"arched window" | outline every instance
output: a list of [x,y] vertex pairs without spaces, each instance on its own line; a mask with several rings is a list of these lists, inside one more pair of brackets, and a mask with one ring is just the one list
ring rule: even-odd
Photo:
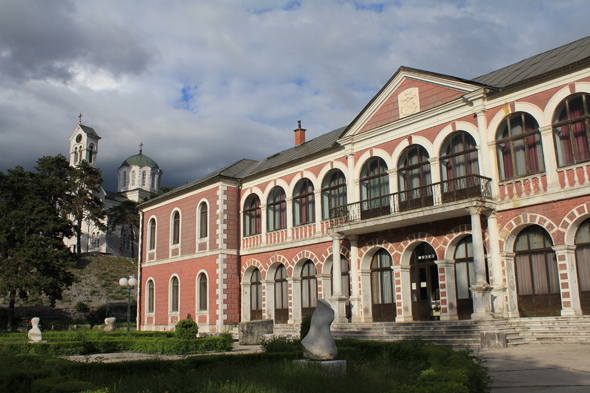
[[343,173],[338,169],[333,169],[325,176],[322,185],[322,219],[326,220],[330,218],[330,210],[344,206],[347,204],[347,194],[346,179]]
[[307,224],[315,221],[315,212],[314,189],[312,182],[308,179],[304,178],[299,181],[295,186],[293,197],[293,215],[294,225],[298,225]]
[[396,305],[394,300],[395,296],[395,288],[393,284],[393,279],[392,262],[390,254],[385,250],[381,248],[373,257],[371,264],[371,278],[372,300],[372,306],[373,320],[377,322],[380,321],[391,321],[395,320],[396,312]]
[[589,149],[590,141],[590,95],[584,93],[570,96],[563,101],[558,107],[554,115],[553,124],[553,129],[557,156],[558,166],[565,166],[590,160],[590,153]]
[[132,171],[131,174],[131,186],[135,186],[136,175],[135,171]]
[[251,295],[250,300],[251,310],[251,320],[258,320],[262,319],[262,290],[261,277],[259,269],[255,269],[251,276]]
[[143,171],[142,174],[142,179],[141,186],[144,187],[146,186],[146,180],[147,176],[146,171]]
[[497,144],[498,166],[500,174],[501,180],[505,180],[527,175],[543,172],[545,171],[541,139],[538,123],[532,116],[526,113],[515,113],[505,118],[500,125],[496,136]]
[[441,172],[441,178],[443,181],[457,178],[473,174],[479,174],[477,149],[474,138],[468,133],[464,131],[459,131],[448,136],[442,146],[440,154]]
[[425,148],[419,145],[411,145],[404,150],[398,162],[398,181],[400,193],[399,198],[399,207],[400,211],[420,208],[433,205],[433,200],[431,184],[431,171],[428,153]]
[[575,241],[576,249],[576,257],[580,297],[582,312],[585,315],[590,315],[590,219],[586,219],[579,227],[576,233]]
[[288,292],[287,271],[284,265],[281,264],[277,269],[275,273],[275,323],[287,323],[289,318],[288,305]]
[[280,187],[275,187],[270,193],[267,202],[267,218],[268,224],[267,230],[272,231],[286,228],[286,198],[284,190]]
[[199,207],[199,238],[206,238],[208,235],[208,208],[206,203],[202,202]]
[[316,268],[312,261],[308,260],[303,266],[301,280],[301,285],[302,317],[313,314],[313,312],[317,306],[318,291],[317,284],[317,280],[316,276],[317,272]]
[[170,297],[170,311],[173,312],[178,312],[179,310],[179,281],[177,277],[173,276],[171,280]]
[[75,147],[74,152],[74,164],[77,164],[78,162],[79,155],[78,148],[79,147]]
[[515,271],[517,279],[518,306],[521,317],[558,316],[561,310],[561,302],[558,269],[555,253],[552,249],[553,244],[550,236],[541,226],[530,226],[523,230],[516,239],[514,247],[515,255]]
[[262,233],[261,232],[261,215],[260,200],[257,194],[252,194],[248,196],[245,202],[243,213],[244,219],[244,236],[250,236]]
[[180,213],[176,210],[173,215],[173,224],[172,241],[172,245],[177,245],[179,244],[180,236]]
[[147,313],[154,313],[154,281],[150,279],[147,284]]
[[89,154],[88,152],[89,163],[92,164],[93,160],[93,155],[94,145],[92,144],[90,144],[88,150]]
[[155,172],[152,172],[151,175],[151,187],[152,191],[157,192],[155,184],[156,176]]
[[149,239],[148,237],[149,249],[150,251],[155,250],[156,244],[156,222],[154,218],[152,218],[149,223]]
[[[457,300],[457,311],[459,319],[470,319],[473,312],[473,305],[472,294],[469,288],[475,284],[475,271],[473,255],[473,251],[472,236],[466,236],[458,243],[454,253],[455,267],[455,276]],[[489,274],[486,260],[486,277]],[[489,278],[485,281],[490,281]]]
[[123,173],[123,186],[126,187],[127,185],[127,173],[125,170]]
[[371,157],[363,166],[361,172],[360,184],[361,196],[361,218],[364,219],[385,215],[390,213],[389,189],[389,176],[387,172],[388,168],[384,160],[379,157]]
[[199,306],[199,311],[206,311],[208,308],[208,297],[207,280],[207,276],[203,273],[201,273],[198,278],[199,292],[198,304]]

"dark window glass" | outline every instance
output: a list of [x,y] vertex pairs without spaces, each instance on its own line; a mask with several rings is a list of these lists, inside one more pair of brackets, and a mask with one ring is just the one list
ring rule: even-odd
[[171,311],[174,312],[178,312],[179,310],[179,281],[177,277],[173,277],[171,281]]
[[154,284],[153,280],[149,280],[148,283],[148,297],[147,312],[149,313],[153,313],[154,311]]
[[174,213],[173,218],[173,233],[172,244],[175,245],[179,244],[180,234],[180,215],[178,211]]
[[244,219],[244,236],[249,236],[256,235],[261,233],[261,203],[259,197],[255,194],[251,194],[246,200],[243,213]]
[[440,155],[441,169],[441,177],[443,181],[473,174],[479,174],[477,150],[474,138],[466,132],[462,131],[458,131],[450,135],[443,144]]
[[207,278],[205,274],[201,273],[199,276],[199,310],[204,311],[208,309],[207,304],[208,295],[207,282]]
[[208,214],[207,204],[203,201],[200,206],[200,215],[199,238],[206,238],[208,233]]
[[156,224],[155,219],[151,219],[150,221],[149,228],[149,250],[155,250],[156,240]]
[[286,228],[286,198],[284,190],[280,187],[275,187],[271,192],[268,198],[267,205],[267,217],[268,225],[267,230],[272,231]]
[[500,125],[496,136],[497,144],[496,144],[498,164],[501,179],[505,180],[537,173],[545,172],[542,146],[538,123],[531,115],[524,113],[516,113],[505,118]]
[[298,225],[307,224],[315,221],[315,210],[314,189],[313,185],[309,179],[302,179],[296,184],[293,195],[293,217],[294,225]]
[[347,203],[347,193],[346,180],[343,173],[338,169],[333,169],[326,175],[322,184],[322,219],[326,220],[330,218],[330,210],[334,208],[345,206]]
[[590,160],[590,129],[589,125],[590,113],[588,109],[590,105],[590,95],[586,94],[576,94],[565,99],[558,107],[554,115],[553,124],[553,129],[558,165],[559,167],[574,164]]

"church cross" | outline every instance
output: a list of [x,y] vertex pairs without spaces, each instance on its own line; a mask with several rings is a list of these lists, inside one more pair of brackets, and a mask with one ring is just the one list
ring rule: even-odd
[[81,124],[81,120],[83,115],[80,113],[79,117],[78,115],[79,119],[79,124]]
[[143,144],[142,141],[139,146],[140,146],[140,154],[142,154],[142,150]]

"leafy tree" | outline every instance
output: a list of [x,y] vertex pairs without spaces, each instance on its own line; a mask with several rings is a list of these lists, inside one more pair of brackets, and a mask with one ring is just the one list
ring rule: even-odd
[[86,160],[82,160],[76,167],[70,167],[70,183],[67,197],[64,200],[63,211],[68,214],[73,226],[77,241],[76,250],[79,255],[81,251],[82,226],[84,222],[91,222],[100,230],[107,229],[103,222],[106,215],[103,202],[98,195],[103,181],[101,170],[93,167]]
[[[108,226],[111,231],[116,231],[117,227],[120,227],[120,237],[119,248],[120,256],[122,256],[123,244],[123,234],[126,228],[130,229],[131,234],[133,241],[136,237],[135,229],[139,226],[139,214],[138,203],[132,200],[124,200],[121,204],[111,207],[108,211]],[[131,251],[131,257],[134,258],[134,248],[132,244]]]
[[48,187],[49,172],[62,175],[60,167],[50,170],[48,161],[44,161],[47,171],[36,173],[29,172],[20,167],[8,170],[6,174],[0,171],[0,294],[8,299],[8,329],[15,329],[15,319],[14,309],[17,298],[26,299],[32,296],[46,295],[52,305],[61,298],[63,290],[72,284],[75,276],[68,270],[75,265],[75,260],[63,240],[72,235],[72,224],[66,217],[60,215],[57,207],[61,198],[59,186]]

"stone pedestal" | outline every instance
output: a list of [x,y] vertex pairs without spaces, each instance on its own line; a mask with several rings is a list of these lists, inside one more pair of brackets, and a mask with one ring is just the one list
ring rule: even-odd
[[474,312],[471,316],[471,320],[486,320],[493,319],[493,316],[491,302],[491,292],[492,288],[489,284],[485,283],[477,283],[468,289],[472,290],[473,300],[473,306]]
[[498,349],[507,348],[507,341],[505,332],[495,331],[489,332],[481,332],[481,349]]
[[334,319],[333,323],[337,324],[341,324],[348,323],[348,319],[346,317],[346,303],[347,299],[342,296],[334,296],[329,299],[332,307],[334,311]]

